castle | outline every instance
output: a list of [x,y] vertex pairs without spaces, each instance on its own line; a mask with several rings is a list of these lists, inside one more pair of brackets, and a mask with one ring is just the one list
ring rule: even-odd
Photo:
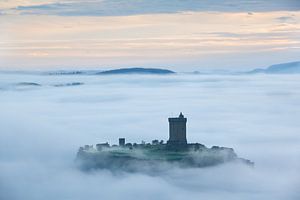
[[[174,117],[168,118],[169,124],[169,138],[166,144],[163,140],[152,140],[152,143],[146,143],[142,141],[142,143],[141,144],[133,143],[126,143],[126,142],[125,138],[119,138],[119,144],[110,146],[109,142],[104,143],[96,144],[96,148],[97,150],[101,150],[102,148],[117,147],[117,146],[121,147],[132,148],[141,147],[160,146],[169,150],[184,150],[188,148],[188,147],[195,146],[198,148],[199,144],[198,143],[194,144],[189,144],[187,143],[186,132],[186,126],[187,120],[182,113],[181,111],[178,117]],[[86,146],[79,148],[82,150],[86,150],[91,149],[94,147],[91,145],[84,145]]]
[[[182,113],[181,111],[178,117],[176,117],[168,118],[169,124],[169,139],[167,142],[167,147],[173,148],[182,148],[186,146],[187,146],[186,131],[186,126],[187,120]],[[125,138],[119,138],[119,146],[123,147],[124,146],[126,145],[125,140]],[[153,139],[152,144],[157,144],[159,143],[158,140],[154,140]],[[163,142],[160,142],[160,144],[163,144]]]
[[187,145],[186,132],[186,126],[187,120],[181,112],[178,118],[168,118],[169,124],[169,139],[167,142],[168,145]]
[[119,145],[114,144],[111,146],[108,142],[104,143],[96,144],[96,148],[93,148],[93,145],[85,145],[84,147],[80,147],[77,155],[77,159],[83,169],[93,169],[95,168],[117,170],[123,170],[132,172],[145,169],[141,166],[151,166],[146,169],[154,169],[161,166],[159,163],[164,162],[175,164],[181,167],[203,167],[212,166],[228,162],[236,161],[244,163],[253,167],[254,163],[249,160],[238,157],[232,148],[213,146],[209,148],[202,144],[198,143],[187,143],[186,132],[186,126],[187,120],[182,113],[177,117],[168,118],[169,126],[169,139],[165,144],[163,140],[153,140],[152,143],[147,143],[143,141],[139,144],[135,143],[126,143],[125,138],[119,138]]

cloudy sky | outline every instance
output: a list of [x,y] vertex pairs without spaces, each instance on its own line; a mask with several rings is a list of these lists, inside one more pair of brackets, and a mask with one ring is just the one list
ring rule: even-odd
[[237,70],[259,67],[264,67],[275,63],[299,60],[300,46],[300,2],[296,0],[255,0],[228,0],[222,1],[212,0],[176,0],[172,1],[156,0],[130,0],[124,1],[118,0],[3,0],[0,3],[0,69],[7,69],[23,68],[28,69],[62,68],[117,67],[139,66],[152,67],[166,67],[183,71],[220,68],[233,70]]
[[[86,76],[82,75],[64,76],[55,75],[51,76],[20,72],[8,73],[1,70],[24,69],[81,69],[96,68],[100,69],[135,66],[150,67],[164,67],[180,71],[221,69],[232,70],[245,70],[257,67],[265,67],[272,64],[300,60],[300,0],[294,0],[136,0],[0,0],[0,199],[19,200],[115,199],[174,199],[247,200],[299,200],[300,176],[300,123],[300,79],[298,74],[284,75],[199,75],[183,74],[160,76]],[[79,146],[104,142],[115,144],[119,137],[125,137],[128,142],[150,141],[154,139],[168,140],[168,117],[177,115],[181,110],[188,118],[188,142],[201,142],[209,148],[214,145],[232,147],[239,156],[255,162],[255,168],[232,163],[204,169],[182,169],[175,167],[156,175],[124,173],[117,175],[105,170],[98,170],[87,173],[76,168],[74,161]],[[77,86],[67,86],[75,82],[83,83]]]

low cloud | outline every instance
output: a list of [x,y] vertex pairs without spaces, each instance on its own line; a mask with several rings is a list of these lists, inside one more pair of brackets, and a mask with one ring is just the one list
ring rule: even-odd
[[290,16],[282,16],[275,19],[282,23],[293,24],[297,24],[297,20],[295,19],[293,15],[288,15]]
[[[280,75],[230,76],[208,75],[142,76],[52,76],[0,74],[0,87],[5,89],[0,91],[0,128],[0,199],[93,199],[97,198],[110,199],[181,199],[185,198],[196,199],[203,198],[212,199],[299,199],[299,173],[300,169],[299,150],[299,104],[300,100],[298,75]],[[125,137],[128,142],[150,141],[154,139],[167,140],[168,134],[167,117],[177,115],[181,110],[188,118],[188,141],[203,143],[209,147],[213,145],[233,147],[239,156],[255,161],[254,169],[237,164],[228,164],[210,168],[188,169],[172,168],[156,176],[139,173],[128,173],[114,174],[107,170],[97,170],[86,173],[75,167],[74,160],[79,146],[104,142],[117,143],[118,137]],[[28,90],[16,90],[5,86],[15,83],[15,79],[21,82],[33,82],[42,85]],[[50,84],[77,82],[85,84],[75,87],[46,87]]]

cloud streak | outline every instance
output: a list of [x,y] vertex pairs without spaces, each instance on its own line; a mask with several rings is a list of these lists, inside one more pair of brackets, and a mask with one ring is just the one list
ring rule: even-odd
[[[23,14],[53,15],[68,16],[122,16],[146,14],[173,13],[192,11],[209,11],[232,12],[254,12],[277,11],[298,11],[300,8],[300,3],[296,0],[273,0],[272,2],[265,0],[258,0],[254,2],[250,0],[231,0],[217,1],[205,0],[200,1],[190,0],[182,1],[178,0],[172,1],[157,0],[153,1],[147,0],[136,1],[132,0],[125,1],[115,0],[100,0],[86,1],[79,0],[75,1],[50,1],[43,4],[42,2],[37,3],[32,1],[23,2],[15,3],[7,3],[2,7],[11,5],[12,9]],[[17,6],[14,9],[13,6]]]

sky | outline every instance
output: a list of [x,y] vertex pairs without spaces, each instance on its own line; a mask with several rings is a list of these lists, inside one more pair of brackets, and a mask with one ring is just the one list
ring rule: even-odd
[[138,66],[145,67],[162,67],[182,71],[215,69],[238,70],[252,69],[258,67],[266,67],[272,64],[295,61],[299,60],[300,46],[300,2],[296,0],[275,0],[271,1],[263,0],[227,0],[223,1],[193,0],[182,1],[146,0],[130,0],[126,1],[118,0],[21,0],[1,0],[0,5],[0,69],[50,69],[73,68],[109,68]]
[[[10,74],[0,73],[0,200],[58,200],[107,199],[111,200],[128,199],[133,200],[172,199],[179,200],[183,199],[196,200],[202,199],[217,200],[229,199],[234,200],[300,200],[300,134],[300,92],[299,75],[190,75],[184,74],[160,76],[106,76],[78,75],[66,76],[54,75]],[[77,169],[74,160],[79,147],[87,144],[92,145],[105,142],[117,145],[119,137],[125,137],[127,142],[150,142],[154,139],[168,140],[168,117],[176,117],[181,110],[187,119],[187,140],[191,143],[198,142],[210,148],[215,145],[233,148],[239,157],[249,159],[256,164],[253,168],[235,163],[213,167],[184,169],[173,166],[160,173],[150,175],[146,173],[126,173],[114,174],[107,170],[98,170],[87,172]],[[73,82],[82,82],[77,86],[66,86]],[[35,83],[41,86],[29,85],[23,83]]]
[[[242,71],[274,64],[300,60],[300,0],[294,0],[148,0],[0,0],[0,175],[0,199],[19,200],[40,200],[125,199],[174,199],[247,200],[300,200],[300,186],[300,123],[300,79],[298,74],[271,75],[265,74],[222,75],[218,73],[206,75],[180,73],[162,76],[136,75],[129,76],[65,75],[49,75],[20,71],[7,73],[2,70],[104,69],[126,67],[161,67],[178,71],[225,70]],[[177,117],[180,111],[187,117],[187,142],[198,142],[209,147],[215,145],[233,148],[239,157],[251,160],[256,164],[253,168],[237,163],[230,163],[214,167],[183,169],[173,166],[166,171],[157,174],[137,173],[112,174],[109,170],[81,171],[74,162],[78,148],[86,144],[93,145],[104,142],[117,145],[119,137],[125,137],[128,142],[149,142],[155,139],[168,140],[168,117]],[[69,86],[73,83],[83,83],[76,86]]]

